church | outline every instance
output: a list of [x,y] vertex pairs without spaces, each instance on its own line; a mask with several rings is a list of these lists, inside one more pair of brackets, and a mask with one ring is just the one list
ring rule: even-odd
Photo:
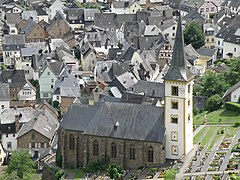
[[60,124],[58,142],[58,154],[62,159],[62,164],[64,168],[70,166],[85,167],[89,161],[100,159],[108,157],[110,162],[120,165],[125,169],[134,169],[143,166],[155,166],[164,163],[166,159],[180,159],[189,153],[193,147],[193,127],[192,108],[193,102],[192,98],[194,77],[191,71],[187,68],[184,47],[184,42],[180,15],[179,18],[173,52],[172,62],[169,70],[164,77],[164,105],[161,107],[145,104],[138,104],[115,101],[109,101],[105,100],[95,103],[85,104],[78,102],[73,103],[64,116]]

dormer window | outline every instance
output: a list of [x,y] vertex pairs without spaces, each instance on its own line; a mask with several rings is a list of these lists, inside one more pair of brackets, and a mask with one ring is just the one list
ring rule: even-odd
[[178,86],[171,86],[171,95],[176,96],[178,96]]

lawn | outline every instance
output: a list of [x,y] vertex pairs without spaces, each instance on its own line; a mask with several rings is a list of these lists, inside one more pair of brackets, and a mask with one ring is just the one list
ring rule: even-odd
[[238,129],[239,131],[240,128],[238,127],[239,128],[233,127],[227,127],[226,130],[226,137],[224,138],[229,138],[234,136],[236,133]]
[[82,169],[75,168],[73,169],[67,169],[67,171],[69,171],[75,175],[74,178],[74,180],[79,180],[80,178],[84,178],[85,176],[84,170]]
[[201,142],[201,146],[204,147],[209,141],[211,137],[215,131],[215,130],[219,128],[213,126],[211,127],[209,127],[209,129],[205,136],[204,137]]
[[164,176],[164,179],[167,180],[174,180],[176,175],[178,172],[178,170],[174,169],[173,169],[166,171],[166,172]]
[[208,113],[206,111],[202,113],[195,116],[194,117],[194,124],[196,125],[200,125],[204,121],[205,115],[206,113],[206,120],[207,118],[206,124],[214,124],[212,125],[219,124],[229,124],[233,125],[234,124],[240,120],[240,115],[234,112],[227,110],[223,107],[218,110]]
[[207,128],[208,127],[206,127],[202,128],[194,137],[193,142],[195,144],[200,140]]

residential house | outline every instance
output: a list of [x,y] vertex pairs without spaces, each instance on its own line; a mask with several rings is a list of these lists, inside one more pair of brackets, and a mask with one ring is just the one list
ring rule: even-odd
[[177,22],[173,19],[168,19],[170,20],[166,20],[161,23],[160,28],[162,30],[163,34],[168,34],[170,38],[175,39],[177,26]]
[[213,49],[201,47],[201,48],[197,50],[197,51],[200,56],[197,61],[196,63],[199,65],[201,64],[205,64],[209,66],[212,65],[213,65],[213,64],[217,59],[217,49]]
[[10,98],[10,106],[13,107],[14,107],[15,103],[18,102],[22,102],[22,104],[26,106],[30,104],[32,101],[36,100],[36,89],[32,86],[30,82],[26,81],[25,77],[24,70],[17,70],[13,69],[15,70],[3,70],[0,76],[0,81],[4,83],[9,83],[10,93],[9,92]]
[[117,14],[129,14],[130,9],[129,8],[129,2],[127,1],[113,1],[111,5],[111,12]]
[[50,145],[50,141],[51,141],[56,130],[57,126],[53,121],[44,115],[40,114],[38,117],[32,118],[22,126],[18,133],[16,138],[17,142],[17,147],[20,148],[27,148],[31,150],[33,150],[34,153],[33,158],[36,159],[39,157],[39,153],[41,149],[45,149],[49,147]]
[[21,48],[21,64],[19,65],[20,69],[24,69],[25,74],[25,78],[29,80],[32,79],[33,79],[33,73],[32,66],[33,56],[34,56],[39,53],[37,52],[40,51],[36,48]]
[[23,86],[21,90],[19,91],[18,96],[18,101],[23,101],[24,106],[33,106],[31,105],[35,104],[36,98],[36,89],[27,79],[26,82]]
[[116,14],[114,13],[95,13],[94,16],[94,23],[96,26],[101,28],[107,31],[115,31],[116,29],[116,23],[115,18],[116,20]]
[[99,13],[99,10],[97,9],[84,9],[84,21],[85,27],[93,24],[94,22],[94,15],[95,13]]
[[142,8],[139,2],[137,1],[132,1],[134,2],[130,4],[129,7],[129,12],[130,14],[134,14],[142,10]]
[[225,102],[239,102],[240,100],[240,82],[238,82],[232,86],[224,93],[223,98]]
[[[58,143],[59,151],[63,158],[62,165],[65,168],[71,165],[85,167],[89,161],[98,159],[104,156],[109,157],[110,162],[121,165],[125,169],[136,168],[140,165],[145,165],[150,166],[154,164],[162,164],[165,160],[165,155],[163,143],[164,139],[164,130],[160,127],[163,127],[162,114],[163,108],[154,107],[154,106],[115,102],[104,102],[96,105],[82,105],[78,103],[72,104],[60,124]],[[156,123],[159,126],[158,130],[154,131]],[[84,147],[83,142],[88,142]]]
[[15,66],[18,60],[19,61],[20,59],[20,49],[25,47],[25,35],[9,35],[5,34],[2,40],[3,52],[3,61],[4,65],[9,66]]
[[4,110],[5,109],[9,109],[10,107],[10,100],[9,89],[9,85],[8,83],[4,83],[0,82],[0,112]]
[[52,101],[58,101],[60,106],[61,113],[63,114],[65,113],[76,98],[80,97],[80,89],[79,82],[74,75],[67,73],[68,69],[56,82],[53,90],[53,94]]
[[67,8],[66,15],[66,19],[73,30],[78,30],[84,28],[84,9],[78,8],[69,8],[68,10]]
[[204,18],[206,19],[213,19],[214,15],[218,12],[218,7],[213,1],[209,0],[205,1],[198,9],[198,12],[206,17]]
[[19,13],[7,13],[5,14],[6,18],[6,25],[8,25],[9,29],[9,34],[18,34],[18,32],[16,26],[15,26],[18,21],[20,20],[21,16],[21,14]]
[[207,48],[211,48],[211,49],[215,48],[216,42],[216,40],[215,35],[216,35],[218,31],[218,27],[216,25],[212,24],[206,24],[208,23],[204,24],[203,23],[203,28],[205,36],[205,47]]
[[0,120],[1,124],[0,128],[1,132],[2,146],[3,144],[4,149],[8,150],[13,151],[17,149],[17,145],[16,136],[20,129],[23,124],[38,116],[40,112],[36,109],[30,108],[31,107],[25,108],[18,108],[14,107],[16,108],[7,109],[3,110],[0,115]]
[[61,75],[64,69],[64,64],[61,62],[57,62],[57,61],[55,62],[48,62],[46,66],[42,69],[42,72],[40,72],[39,80],[40,90],[40,98],[43,99],[51,99],[52,97],[52,91],[54,87],[54,85],[59,76]]
[[185,15],[189,12],[195,9],[199,9],[203,4],[205,1],[206,0],[193,0],[189,1],[181,1],[179,4],[179,9],[181,10],[181,14],[184,15]]
[[48,25],[47,28],[48,36],[52,38],[61,38],[67,33],[71,30],[71,27],[67,21],[60,12],[57,12],[56,14],[50,23],[49,27]]
[[220,31],[217,33],[216,38],[216,46],[218,50],[218,54],[223,58],[229,58],[240,57],[240,50],[239,52],[240,46],[240,24],[238,20],[238,17],[236,17],[232,22],[232,23],[227,26],[222,27]]
[[63,10],[64,10],[65,7],[64,3],[60,0],[55,0],[53,4],[51,4],[51,6],[47,9],[47,13],[49,17],[49,20],[52,20],[55,16],[57,13],[64,14]]
[[22,18],[26,20],[30,18],[34,21],[37,22],[39,22],[37,17],[37,13],[36,10],[25,10],[27,11],[23,11],[21,15],[22,15]]
[[3,11],[6,13],[23,13],[21,12],[25,9],[19,5],[15,3],[7,3],[2,6],[3,7]]
[[75,34],[74,31],[69,31],[69,32],[65,34],[62,38],[65,43],[71,48],[77,47],[76,46],[76,42],[77,42],[75,38]]
[[93,46],[88,42],[86,42],[81,48],[81,66],[84,71],[92,71],[94,68],[97,62],[96,52],[95,51]]
[[47,24],[49,22],[49,18],[47,12],[45,11],[43,6],[37,6],[37,8],[35,9],[37,13],[37,16],[38,22],[42,21],[42,20],[46,22]]

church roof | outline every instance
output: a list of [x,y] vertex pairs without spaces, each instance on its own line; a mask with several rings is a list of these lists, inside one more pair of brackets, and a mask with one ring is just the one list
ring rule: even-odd
[[[148,141],[159,142],[163,143],[165,130],[164,127],[164,117],[163,108],[153,106],[118,102],[106,102],[106,101],[97,105],[89,106],[77,104],[72,104],[69,110],[64,117],[60,125],[62,128],[70,130],[81,131],[85,134],[88,135],[103,136],[107,137],[128,139]],[[114,130],[114,126],[118,121],[118,128]]]
[[184,39],[182,29],[181,17],[179,14],[179,20],[178,22],[176,36],[174,45],[173,50],[173,54],[170,68],[166,75],[165,74],[164,80],[170,80],[187,81],[191,80],[194,76],[192,72],[187,68],[187,61],[184,48]]

